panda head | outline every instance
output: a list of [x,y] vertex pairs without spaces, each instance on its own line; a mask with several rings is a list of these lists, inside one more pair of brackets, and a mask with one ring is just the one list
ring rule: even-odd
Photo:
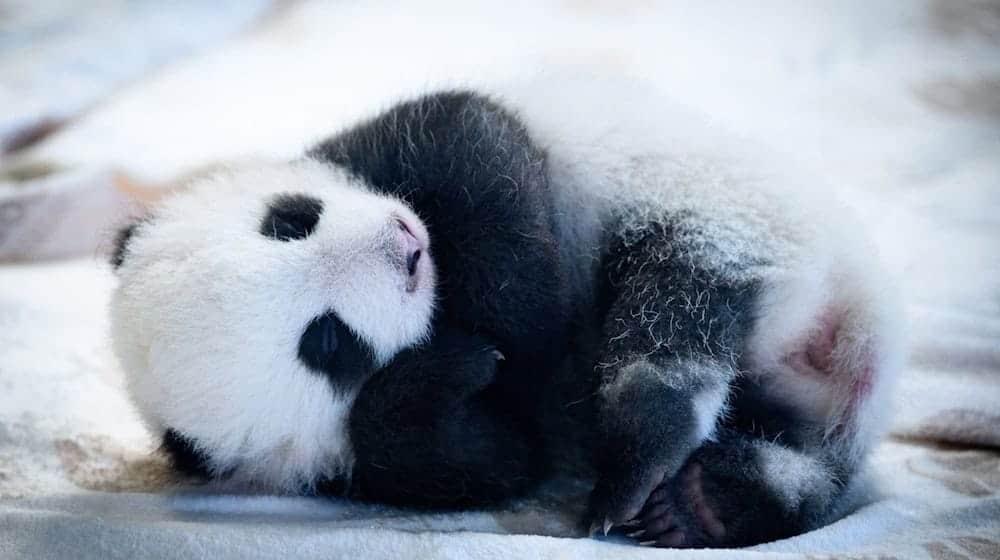
[[373,193],[342,170],[309,159],[288,164],[266,165],[219,174],[163,201],[149,217],[122,230],[112,260],[120,280],[111,301],[112,341],[127,376],[129,392],[152,431],[185,442],[210,472],[278,490],[298,491],[326,478],[348,475],[352,460],[346,419],[357,390],[374,371],[402,349],[419,343],[428,335],[433,311],[435,279],[427,231],[418,217],[401,201]]

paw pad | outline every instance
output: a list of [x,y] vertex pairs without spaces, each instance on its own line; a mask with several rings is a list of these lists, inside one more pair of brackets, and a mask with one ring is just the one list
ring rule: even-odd
[[635,539],[643,546],[678,548],[698,547],[720,542],[726,536],[726,528],[707,499],[702,486],[702,465],[693,461],[673,479],[660,485],[650,494],[638,516],[625,526],[636,529],[626,535]]

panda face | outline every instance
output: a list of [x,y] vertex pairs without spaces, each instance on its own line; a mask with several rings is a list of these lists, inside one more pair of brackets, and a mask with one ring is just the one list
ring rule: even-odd
[[120,282],[111,302],[114,347],[127,373],[129,391],[154,432],[172,430],[187,440],[214,470],[276,489],[298,491],[324,477],[339,475],[350,468],[350,444],[346,429],[347,415],[356,392],[367,378],[401,349],[420,343],[428,334],[434,305],[435,278],[427,231],[417,216],[402,202],[370,192],[341,170],[311,160],[233,171],[196,183],[187,191],[170,197],[145,221],[125,230],[114,259]]

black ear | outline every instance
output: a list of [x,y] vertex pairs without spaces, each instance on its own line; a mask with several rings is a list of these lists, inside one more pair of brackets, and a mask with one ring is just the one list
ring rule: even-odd
[[114,269],[118,269],[123,263],[127,249],[129,243],[138,230],[147,220],[145,217],[134,221],[120,228],[115,235],[112,251],[110,257],[110,263]]

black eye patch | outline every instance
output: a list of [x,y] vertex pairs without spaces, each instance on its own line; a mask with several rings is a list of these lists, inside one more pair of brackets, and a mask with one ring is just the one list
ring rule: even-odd
[[326,375],[339,387],[352,386],[360,386],[375,370],[374,354],[366,343],[360,339],[342,323],[333,311],[315,318],[308,324],[300,338],[298,353],[299,359],[313,371]]
[[295,239],[303,239],[312,234],[316,227],[323,209],[322,200],[303,194],[284,193],[277,196],[268,204],[267,212],[261,223],[259,232],[266,237],[285,242]]

